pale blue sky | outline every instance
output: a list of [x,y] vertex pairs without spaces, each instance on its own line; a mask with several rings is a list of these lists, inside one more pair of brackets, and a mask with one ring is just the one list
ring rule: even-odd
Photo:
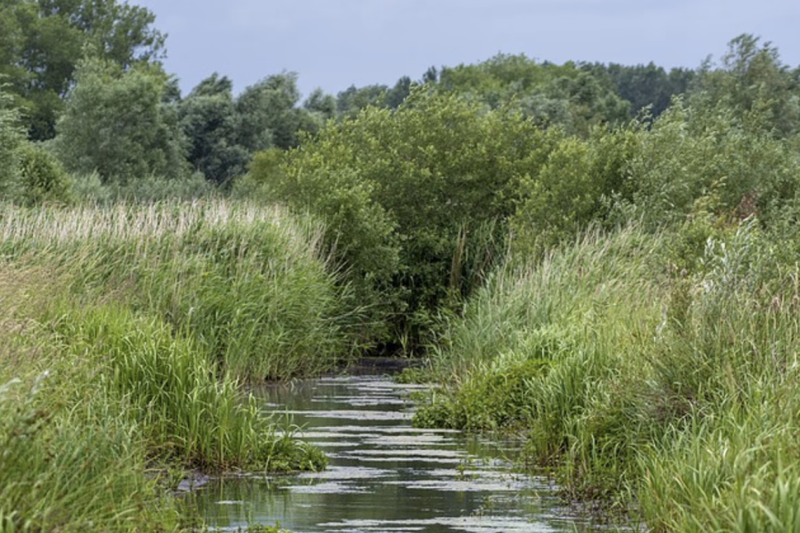
[[800,0],[360,0],[130,0],[151,9],[157,16],[156,26],[168,34],[166,69],[179,77],[184,92],[215,71],[232,78],[236,92],[263,78],[284,71],[297,71],[304,96],[317,86],[334,94],[353,84],[359,86],[375,83],[392,84],[403,74],[417,80],[429,66],[450,66],[484,60],[501,51],[559,63],[569,60],[612,62],[631,64],[654,62],[659,65],[697,67],[707,55],[721,56],[729,40],[743,32],[755,34],[779,47],[784,64],[800,65]]

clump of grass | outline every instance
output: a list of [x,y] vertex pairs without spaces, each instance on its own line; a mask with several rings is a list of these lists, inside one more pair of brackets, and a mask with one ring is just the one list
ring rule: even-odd
[[[192,519],[178,513],[178,503],[157,489],[157,479],[148,475],[145,449],[135,427],[121,417],[118,406],[108,401],[102,390],[89,387],[84,380],[85,368],[74,368],[70,362],[51,360],[57,369],[35,375],[34,371],[9,380],[7,368],[3,368],[0,384],[0,532],[87,531],[137,531],[146,524],[150,530],[175,531],[188,527]],[[16,334],[17,338],[11,351],[23,351],[28,343],[28,350],[17,355],[40,356],[27,360],[30,367],[42,363],[38,347]]]
[[[627,385],[650,377],[650,366],[645,358],[634,361],[631,340],[652,338],[652,333],[661,319],[664,289],[648,279],[648,274],[660,268],[654,260],[663,238],[649,237],[632,227],[609,238],[598,233],[590,233],[570,247],[555,251],[538,264],[509,264],[487,283],[465,307],[463,316],[450,319],[446,328],[444,349],[433,357],[433,375],[447,384],[437,400],[419,410],[414,420],[420,425],[435,421],[437,412],[462,413],[453,426],[474,429],[493,429],[507,425],[506,415],[511,412],[515,426],[528,429],[531,454],[541,465],[560,465],[560,478],[572,494],[605,492],[622,487],[619,462],[607,458],[604,450],[616,448],[629,454],[621,444],[637,440],[641,432],[637,429],[638,397],[630,394]],[[521,371],[536,367],[536,372]]]
[[104,369],[95,378],[96,383],[105,388],[145,439],[150,455],[161,460],[174,460],[187,467],[205,470],[255,469],[276,470],[324,469],[325,459],[316,450],[285,436],[278,435],[269,419],[263,416],[253,398],[244,396],[233,379],[225,375],[219,376],[203,350],[189,339],[175,334],[169,326],[156,320],[138,318],[129,311],[107,305],[100,308],[64,314],[55,328],[60,340],[73,358],[84,358],[86,366]]

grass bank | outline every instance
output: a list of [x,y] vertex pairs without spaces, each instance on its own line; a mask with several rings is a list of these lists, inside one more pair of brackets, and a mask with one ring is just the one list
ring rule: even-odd
[[631,227],[608,235],[593,233],[533,264],[508,264],[466,305],[462,316],[448,318],[442,346],[433,354],[430,375],[446,383],[415,416],[415,424],[486,430],[513,428],[528,434],[530,458],[554,472],[569,495],[581,498],[604,498],[657,531],[795,531],[800,525],[797,512],[800,448],[796,447],[800,395],[796,387],[800,341],[800,278],[793,241],[763,233],[754,220],[713,227],[694,222],[653,236]]
[[280,209],[221,202],[33,210],[5,207],[0,218],[0,336],[0,531],[174,531],[191,529],[200,525],[168,491],[187,468],[218,472],[234,469],[285,470],[318,469],[326,463],[323,454],[278,431],[240,387],[242,380],[276,379],[311,374],[335,367],[352,352],[348,334],[349,320],[358,313],[345,307],[346,295],[317,248],[319,229],[312,221],[291,217]]

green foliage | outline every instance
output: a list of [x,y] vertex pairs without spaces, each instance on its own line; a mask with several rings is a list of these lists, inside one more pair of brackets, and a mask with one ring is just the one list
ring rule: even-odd
[[443,90],[452,91],[469,99],[480,101],[493,108],[510,104],[538,123],[546,126],[557,125],[570,133],[586,135],[593,126],[604,123],[614,123],[626,120],[629,112],[629,105],[615,93],[612,82],[604,76],[598,76],[569,62],[561,66],[546,62],[539,63],[522,55],[508,55],[500,54],[484,62],[473,65],[462,65],[442,70],[439,85]]
[[800,70],[793,70],[781,63],[778,50],[769,43],[760,45],[758,38],[744,33],[731,41],[727,52],[716,65],[709,61],[704,64],[698,75],[698,86],[692,95],[692,105],[699,107],[723,107],[731,110],[735,118],[750,128],[757,129],[781,137],[785,137],[800,133]]
[[798,162],[790,143],[775,139],[769,134],[747,126],[734,117],[732,111],[726,108],[700,109],[676,101],[672,108],[656,120],[629,160],[627,172],[630,176],[635,210],[650,225],[681,221],[693,211],[696,200],[714,195],[713,215],[741,218],[758,213],[765,222],[773,220],[793,199],[797,190]]
[[303,107],[309,111],[317,115],[321,121],[326,122],[336,117],[336,100],[334,96],[326,93],[320,88],[317,88],[309,95],[303,103]]
[[631,103],[631,117],[635,118],[644,112],[654,117],[660,116],[670,105],[673,98],[684,94],[688,92],[696,76],[696,70],[681,68],[671,68],[668,73],[663,67],[657,66],[651,62],[646,65],[627,66],[613,63],[607,65],[597,64],[582,65],[581,68],[600,76],[605,75],[611,79],[619,96]]
[[57,127],[59,135],[53,142],[53,148],[69,172],[88,174],[96,171],[104,182],[123,184],[140,177],[150,175],[162,176],[166,179],[177,179],[186,176],[185,145],[174,105],[162,102],[168,82],[166,76],[156,67],[141,67],[125,72],[109,62],[86,58],[78,65],[75,86],[68,97],[66,110]]
[[563,139],[550,154],[538,174],[528,177],[521,185],[524,196],[511,220],[511,225],[514,236],[513,246],[518,252],[538,256],[554,245],[574,238],[592,224],[608,226],[614,223],[614,207],[616,203],[631,198],[631,191],[627,173],[629,161],[635,153],[641,134],[638,128],[632,127],[609,130],[603,127],[593,128],[587,140],[571,137]]
[[646,474],[638,491],[647,521],[658,530],[702,531],[713,530],[746,531],[782,531],[794,529],[796,498],[790,494],[796,473],[797,452],[795,431],[798,396],[794,386],[800,327],[797,318],[797,266],[792,256],[788,264],[772,237],[757,230],[753,223],[747,223],[721,237],[710,238],[697,271],[690,276],[689,311],[681,327],[665,329],[655,358],[656,415],[678,417],[686,423],[675,426],[663,441],[655,441],[640,454],[638,464]]
[[211,182],[229,187],[235,179],[244,175],[254,153],[273,147],[287,149],[298,145],[303,135],[318,132],[335,113],[335,100],[320,90],[315,91],[301,107],[297,107],[300,97],[297,87],[297,76],[292,73],[271,76],[245,89],[237,99],[233,97],[231,80],[215,74],[204,80],[179,104],[180,121],[190,145],[188,159],[193,167],[204,174]]
[[[71,532],[134,531],[143,524],[155,529],[175,527],[175,504],[156,497],[156,482],[145,475],[144,454],[131,435],[131,428],[112,412],[114,407],[97,398],[91,407],[84,401],[66,408],[58,395],[68,390],[58,377],[47,378],[44,373],[37,378],[13,379],[4,378],[0,387],[0,450],[0,527],[1,531],[60,531]],[[88,388],[87,394],[98,397]]]
[[[212,182],[220,184],[229,183],[232,179],[245,173],[245,167],[252,154],[248,149],[238,143],[240,119],[232,93],[232,84],[227,77],[220,78],[215,74],[201,82],[179,105],[180,121],[184,132],[190,144],[188,159],[192,166]],[[271,139],[268,132],[263,145],[259,149],[269,146]]]
[[[457,390],[433,393],[429,398],[429,403],[422,406],[414,415],[413,424],[418,427],[437,427],[472,430],[491,430],[520,428],[527,420],[526,416],[530,407],[527,400],[530,380],[546,375],[550,362],[546,360],[531,358],[526,354],[521,357],[514,355],[505,357],[501,356],[490,366],[479,365],[465,377]],[[517,359],[511,363],[505,359]]]
[[402,76],[391,88],[385,85],[375,84],[361,87],[351,86],[347,89],[338,93],[334,103],[338,116],[345,119],[355,117],[364,109],[368,107],[374,107],[390,109],[397,109],[411,93],[414,85],[408,76]]
[[283,201],[321,217],[328,226],[327,240],[353,283],[380,291],[382,300],[409,318],[397,320],[399,339],[416,343],[439,304],[471,291],[498,256],[503,244],[503,219],[510,214],[522,178],[536,172],[559,134],[543,132],[511,109],[488,111],[478,104],[468,103],[451,94],[431,94],[420,87],[396,111],[368,107],[355,118],[322,130],[314,142],[281,156],[273,152],[257,156],[251,168],[250,183],[260,184],[266,198]]
[[252,153],[273,146],[286,149],[299,145],[299,134],[307,123],[307,109],[296,107],[301,98],[297,85],[297,73],[285,73],[271,76],[245,89],[236,101],[236,106],[239,117],[239,143]]
[[0,75],[6,75],[20,106],[24,109],[27,130],[33,140],[44,140],[54,137],[57,118],[64,109],[63,100],[75,81],[75,70],[83,55],[84,47],[88,45],[99,51],[103,58],[126,70],[134,64],[147,63],[160,57],[166,37],[154,28],[155,15],[146,8],[110,0],[7,0],[0,7]]
[[338,93],[336,99],[336,106],[339,116],[346,118],[354,118],[363,110],[369,107],[376,107],[385,108],[384,104],[388,87],[384,85],[375,84],[358,88],[353,85],[344,91]]
[[0,195],[7,197],[15,193],[17,174],[19,170],[18,148],[24,141],[23,133],[19,125],[19,113],[12,105],[10,95],[5,92],[5,87],[0,84]]
[[1,267],[0,296],[2,346],[0,350],[0,481],[0,531],[86,531],[90,532],[152,530],[180,530],[176,502],[158,489],[159,480],[153,471],[146,475],[146,449],[136,427],[127,423],[119,402],[111,402],[100,379],[99,364],[89,364],[81,355],[67,358],[50,324],[44,317],[63,296],[63,280],[50,268],[5,261]]
[[73,198],[72,193],[72,182],[60,162],[51,153],[40,146],[29,143],[24,143],[18,149],[20,184],[20,201],[26,205],[32,205],[44,203],[70,203]]

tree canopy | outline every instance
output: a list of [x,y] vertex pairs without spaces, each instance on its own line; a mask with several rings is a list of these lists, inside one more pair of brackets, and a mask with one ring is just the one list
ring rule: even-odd
[[55,150],[69,171],[86,174],[97,172],[103,181],[124,183],[130,180],[155,175],[171,178],[183,177],[187,169],[184,136],[180,128],[176,105],[165,100],[169,78],[158,66],[142,65],[126,70],[111,61],[88,57],[79,63],[76,72],[76,85],[67,98],[65,111],[57,125],[57,136],[53,142]]
[[76,68],[88,45],[100,57],[126,70],[137,64],[158,60],[164,53],[165,35],[154,28],[155,15],[146,8],[112,0],[1,0],[0,5],[0,75],[4,76],[21,109],[30,138],[41,141],[55,136],[55,124],[64,107],[63,99],[74,85]]

